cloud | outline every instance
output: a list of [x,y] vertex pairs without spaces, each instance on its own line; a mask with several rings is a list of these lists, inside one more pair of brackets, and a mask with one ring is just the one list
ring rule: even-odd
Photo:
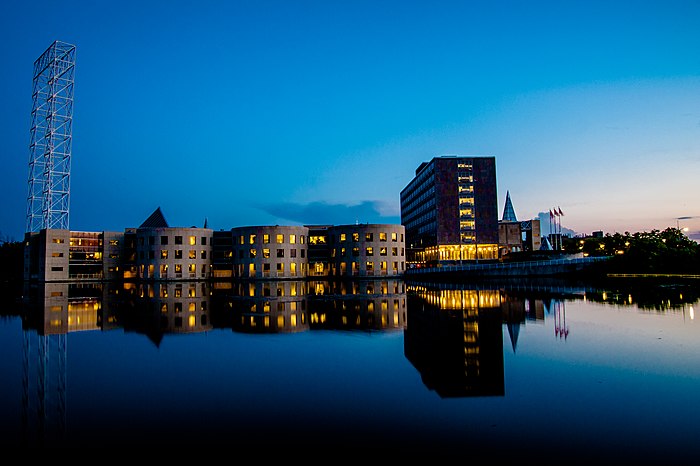
[[332,204],[321,202],[314,202],[306,204],[287,202],[257,205],[257,208],[275,217],[297,223],[309,225],[343,225],[357,223],[373,223],[400,224],[400,218],[399,214],[391,215],[395,211],[381,201],[371,201],[367,200],[356,204]]

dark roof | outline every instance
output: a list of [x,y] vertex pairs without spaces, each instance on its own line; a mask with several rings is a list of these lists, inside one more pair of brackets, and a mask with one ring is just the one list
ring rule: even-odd
[[160,207],[158,207],[140,226],[139,228],[168,228],[169,226],[161,211]]

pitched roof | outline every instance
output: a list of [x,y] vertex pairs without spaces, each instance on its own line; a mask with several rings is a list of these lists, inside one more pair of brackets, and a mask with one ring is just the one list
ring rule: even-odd
[[502,221],[517,221],[517,218],[510,198],[509,191],[507,191],[506,199]]
[[168,228],[169,226],[161,211],[160,207],[158,207],[140,226],[139,228]]

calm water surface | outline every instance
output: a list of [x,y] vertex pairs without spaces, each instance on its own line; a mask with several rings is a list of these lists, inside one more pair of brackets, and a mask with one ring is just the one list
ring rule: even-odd
[[369,280],[348,282],[298,281],[227,283],[109,284],[75,287],[63,283],[24,288],[19,302],[8,298],[0,311],[1,386],[0,423],[4,446],[98,447],[149,446],[171,450],[188,447],[229,446],[262,453],[339,452],[427,453],[462,458],[507,458],[555,462],[622,460],[641,462],[684,461],[700,458],[700,324],[694,315],[698,310],[698,285],[658,283],[598,285],[560,282],[516,282],[446,283]]

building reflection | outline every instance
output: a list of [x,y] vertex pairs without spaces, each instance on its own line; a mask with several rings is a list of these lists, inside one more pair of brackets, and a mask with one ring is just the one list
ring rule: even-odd
[[419,372],[426,387],[436,392],[440,397],[501,396],[505,395],[504,374],[501,293],[497,290],[459,289],[442,289],[410,284],[407,288],[409,324],[404,333],[404,355]]
[[214,282],[212,289],[213,312],[212,317],[215,328],[230,328],[236,332],[249,333],[289,333],[305,331],[309,329],[309,321],[307,297],[307,284],[305,280],[250,280],[246,281],[230,281]]
[[124,283],[115,295],[119,295],[117,315],[125,331],[132,331],[145,334],[158,346],[165,334],[176,334],[205,332],[212,329],[209,317],[211,285],[205,281],[192,281],[190,282],[160,282],[138,283]]
[[363,280],[315,281],[309,282],[309,300],[311,323],[311,329],[373,331],[387,331],[404,329],[406,325],[406,296],[403,280]]
[[402,279],[352,280],[263,280],[214,282],[212,289],[213,312],[212,320],[215,327],[232,329],[237,332],[256,333],[285,333],[320,330],[386,331],[405,328],[406,296]]

